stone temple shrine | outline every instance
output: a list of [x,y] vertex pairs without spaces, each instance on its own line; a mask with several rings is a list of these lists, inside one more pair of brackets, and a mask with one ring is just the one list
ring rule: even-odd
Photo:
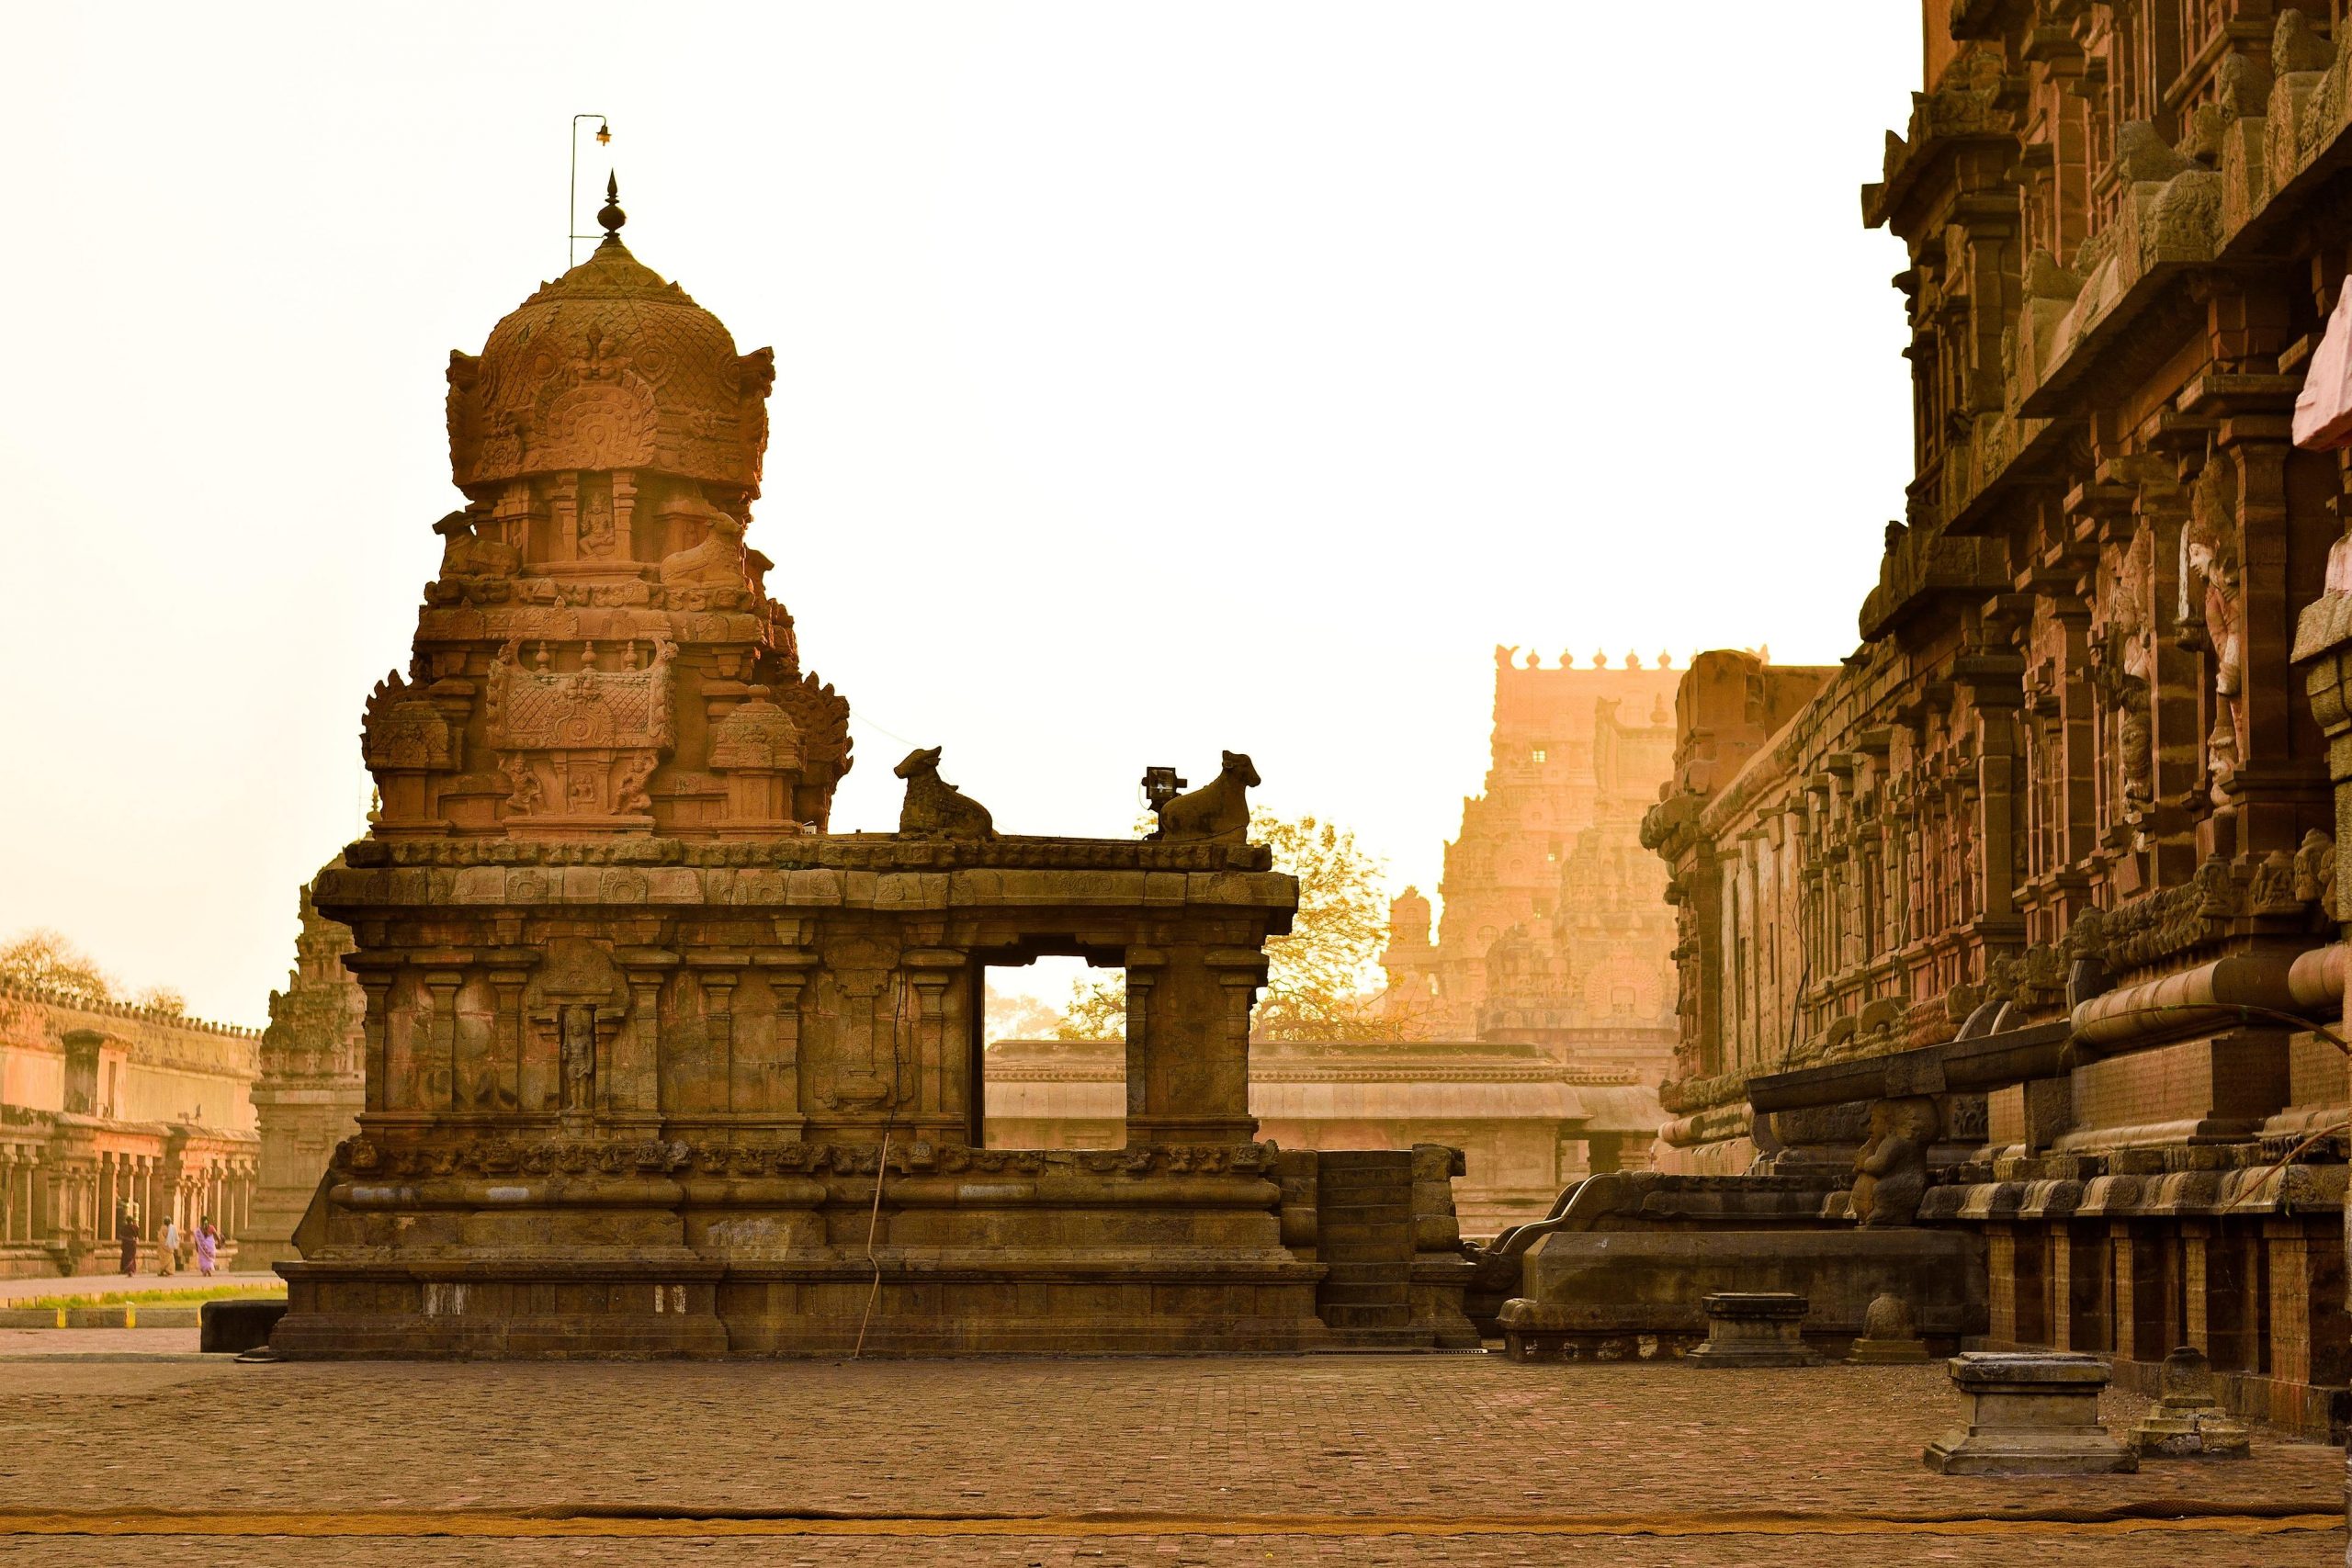
[[[366,705],[362,740],[382,802],[370,831],[317,879],[315,908],[354,933],[346,964],[365,995],[366,1104],[297,1228],[280,1354],[487,1356],[1306,1348],[1326,1345],[1471,1343],[1443,1150],[1296,1155],[1257,1141],[1248,1102],[1249,1022],[1268,937],[1289,929],[1297,887],[1245,839],[1250,760],[1233,753],[1208,787],[1159,803],[1159,831],[1145,841],[998,836],[986,811],[940,779],[936,750],[911,754],[899,832],[832,832],[829,803],[853,761],[846,701],[803,666],[789,617],[744,536],[762,475],[772,353],[739,354],[725,326],[629,254],[613,200],[599,249],[495,325],[481,354],[451,355],[447,412],[453,477],[467,503],[438,524],[445,556],[424,594],[408,671],[383,680]],[[986,968],[1068,953],[1124,969],[1128,995],[1124,1147],[1057,1152],[986,1149],[980,1050]],[[1346,1245],[1322,1255],[1318,1202]]]

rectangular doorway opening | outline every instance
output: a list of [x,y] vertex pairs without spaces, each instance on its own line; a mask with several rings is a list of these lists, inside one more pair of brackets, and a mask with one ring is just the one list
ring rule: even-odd
[[978,961],[984,1005],[977,1010],[973,1072],[974,1145],[993,1149],[1114,1149],[1124,1145],[1126,1088],[1124,1027],[1125,969],[1093,963],[1073,951],[986,955]]

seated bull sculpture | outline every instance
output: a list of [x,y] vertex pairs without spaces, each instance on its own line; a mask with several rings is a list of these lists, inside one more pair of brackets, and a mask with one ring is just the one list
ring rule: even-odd
[[907,781],[899,831],[904,837],[941,839],[987,840],[995,838],[990,812],[942,779],[936,770],[943,750],[936,747],[911,751],[894,770],[895,775]]
[[1248,755],[1225,750],[1221,773],[1207,785],[1168,800],[1155,807],[1159,827],[1148,837],[1160,841],[1197,841],[1237,844],[1246,842],[1250,814],[1246,790],[1261,783]]

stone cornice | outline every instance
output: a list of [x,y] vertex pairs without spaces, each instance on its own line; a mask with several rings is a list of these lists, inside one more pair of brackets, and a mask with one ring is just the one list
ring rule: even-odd
[[1262,845],[1008,836],[984,840],[933,840],[878,834],[820,834],[786,839],[741,841],[703,841],[647,835],[568,841],[479,837],[357,840],[345,851],[350,868],[518,866],[593,866],[890,870],[923,871],[962,868],[1267,872],[1272,853]]

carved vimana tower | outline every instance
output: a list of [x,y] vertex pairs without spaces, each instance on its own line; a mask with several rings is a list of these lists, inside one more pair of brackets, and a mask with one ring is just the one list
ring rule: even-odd
[[[453,478],[468,503],[444,519],[441,571],[425,590],[408,671],[387,677],[367,704],[362,743],[382,802],[368,834],[318,876],[315,907],[354,932],[346,964],[365,996],[366,1106],[302,1218],[277,1348],[288,1355],[601,1355],[949,1351],[1305,1348],[1331,1341],[1326,1269],[1313,1248],[1313,1163],[1285,1170],[1248,1114],[1248,1028],[1268,936],[1288,930],[1297,888],[1245,840],[1250,761],[1232,753],[1216,784],[1161,805],[1162,830],[1148,841],[1004,837],[917,751],[898,767],[909,792],[898,833],[834,833],[829,807],[851,760],[847,703],[801,666],[788,614],[768,592],[769,560],[743,542],[761,480],[773,355],[739,353],[725,326],[626,249],[611,186],[597,251],[497,323],[480,355],[451,355],[447,411]],[[1127,1148],[1082,1154],[982,1147],[984,970],[1068,953],[1124,969],[1129,996]],[[1430,1269],[1379,1325],[1429,1343],[1435,1320]]]

